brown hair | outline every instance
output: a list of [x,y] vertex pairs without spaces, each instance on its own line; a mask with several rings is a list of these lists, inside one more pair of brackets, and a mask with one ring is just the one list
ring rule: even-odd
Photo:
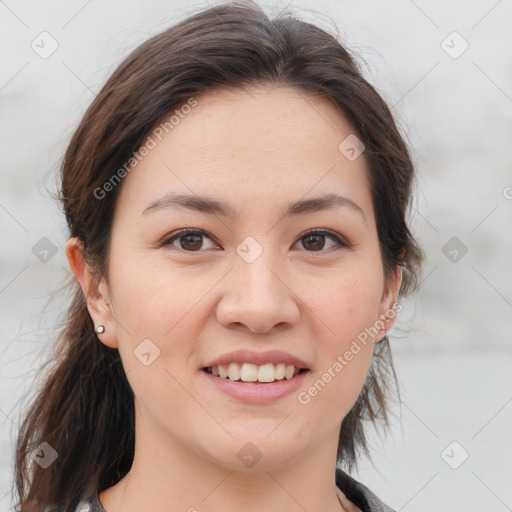
[[[259,6],[250,1],[224,3],[198,13],[146,41],[129,54],[111,76],[85,113],[68,146],[61,165],[59,198],[62,202],[71,237],[78,237],[82,244],[86,260],[98,277],[108,278],[108,257],[114,208],[121,184],[98,199],[94,192],[111,178],[134,154],[154,127],[167,115],[194,96],[221,86],[240,88],[255,84],[291,86],[307,95],[328,98],[349,122],[358,138],[363,141],[370,174],[369,178],[386,280],[398,264],[404,271],[400,295],[404,295],[417,287],[423,253],[410,232],[406,221],[414,177],[414,168],[406,145],[385,102],[364,78],[355,60],[334,36],[315,26],[284,13],[271,20]],[[15,481],[17,496],[16,510],[27,512],[39,510],[57,502],[69,506],[82,493],[99,492],[117,483],[130,469],[134,453],[134,396],[125,375],[118,351],[98,341],[82,289],[74,278],[68,285],[73,297],[51,361],[52,367],[41,382],[38,392],[21,424],[16,446]],[[386,404],[391,384],[396,384],[388,340],[386,336],[376,347],[367,380],[355,404],[342,422],[337,453],[338,461],[350,469],[355,465],[359,449],[368,453],[363,421],[388,420]],[[30,463],[32,451],[45,441],[58,453],[58,459],[47,469]]]

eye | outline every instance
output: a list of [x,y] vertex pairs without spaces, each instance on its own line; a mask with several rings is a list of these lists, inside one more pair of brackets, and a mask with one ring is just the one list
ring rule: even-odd
[[[310,252],[323,252],[321,251],[325,246],[325,238],[331,239],[338,248],[344,247],[348,248],[349,244],[343,240],[340,236],[334,233],[327,230],[313,230],[308,232],[301,236],[300,240],[311,240],[306,244],[312,246],[314,251],[307,251]],[[305,247],[304,241],[302,244]]]
[[[199,252],[202,245],[201,238],[204,237],[212,241],[211,237],[201,230],[183,229],[173,234],[162,242],[161,246],[172,246],[176,248],[185,250],[187,252]],[[344,247],[348,249],[349,245],[341,236],[327,230],[311,230],[300,237],[299,241],[307,240],[306,244],[302,243],[303,247],[309,246],[314,249],[307,252],[321,252],[325,247],[325,237],[334,241],[334,246],[340,248]],[[179,241],[179,248],[174,244]]]
[[[170,245],[176,247],[173,242],[180,241],[180,245],[182,247],[177,247],[185,250],[188,252],[198,252],[197,249],[202,245],[201,241],[201,237],[205,237],[212,240],[206,233],[200,230],[183,229],[179,231],[169,238],[163,241],[162,245],[166,246]],[[181,242],[183,240],[185,242]]]

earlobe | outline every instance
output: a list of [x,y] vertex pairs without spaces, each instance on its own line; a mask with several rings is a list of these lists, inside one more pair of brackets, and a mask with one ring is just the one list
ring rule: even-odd
[[[86,300],[89,313],[94,324],[95,333],[104,344],[112,348],[118,348],[117,338],[115,332],[115,322],[113,318],[113,313],[108,295],[108,291],[103,280],[97,285],[95,281],[95,276],[86,261],[84,256],[82,243],[77,237],[71,237],[66,244],[66,254],[70,268],[80,285],[84,294]],[[101,325],[102,329],[97,330]]]

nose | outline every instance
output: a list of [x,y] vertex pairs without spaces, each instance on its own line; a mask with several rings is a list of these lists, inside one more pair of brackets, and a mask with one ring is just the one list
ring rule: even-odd
[[274,329],[286,329],[295,325],[300,320],[299,298],[293,291],[293,286],[286,282],[286,272],[282,269],[269,261],[264,252],[257,260],[249,264],[241,258],[237,259],[232,270],[223,281],[224,290],[216,311],[217,319],[221,325],[227,328],[246,329],[256,333],[266,333]]

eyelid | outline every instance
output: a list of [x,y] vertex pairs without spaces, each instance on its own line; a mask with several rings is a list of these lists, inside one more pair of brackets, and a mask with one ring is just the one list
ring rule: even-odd
[[[214,238],[205,231],[201,229],[191,228],[184,228],[173,232],[167,236],[165,236],[159,244],[160,247],[171,246],[171,243],[176,240],[187,235],[200,235],[210,239],[215,243],[217,243]],[[172,247],[181,251],[183,252],[194,253],[205,252],[203,251],[185,251],[176,247]]]
[[[299,235],[297,241],[304,237],[308,235],[323,235],[331,237],[335,239],[341,245],[348,247],[351,245],[347,239],[343,236],[334,231],[324,228],[313,228],[307,230]],[[312,252],[314,251],[309,251]]]
[[[315,251],[304,251],[312,254],[319,253],[319,254],[331,252],[332,250],[347,249],[352,249],[352,243],[345,237],[331,230],[323,228],[313,228],[305,231],[299,235],[294,245],[306,236],[323,235],[333,240],[336,244],[336,246],[324,251],[325,250]],[[205,231],[197,228],[184,228],[174,232],[164,238],[158,245],[160,247],[165,247],[169,246],[182,252],[189,253],[198,253],[205,252],[204,250],[192,251],[188,251],[171,245],[174,241],[189,234],[203,236],[217,243],[214,238]]]

